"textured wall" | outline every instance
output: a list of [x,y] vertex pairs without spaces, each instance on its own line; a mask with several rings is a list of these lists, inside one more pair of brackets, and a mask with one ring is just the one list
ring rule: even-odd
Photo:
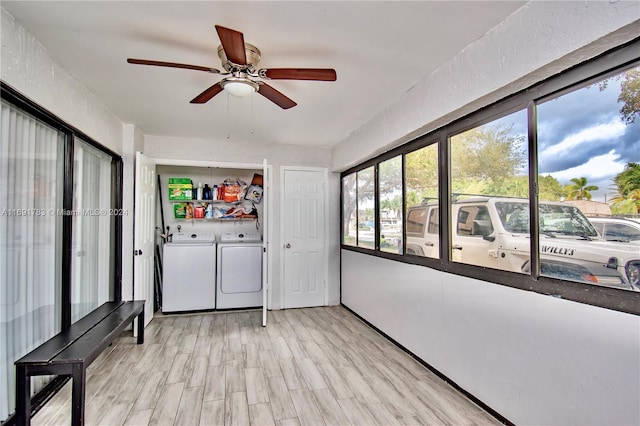
[[597,2],[558,2],[534,1],[521,8],[484,36],[463,50],[453,59],[425,78],[396,102],[336,146],[333,151],[333,170],[343,170],[460,117],[498,100],[631,39],[639,36],[640,16],[640,1]]
[[1,71],[0,78],[5,82],[41,106],[50,111],[67,123],[77,128],[104,146],[119,154],[122,154],[122,124],[100,101],[52,58],[47,50],[11,16],[4,9],[0,9],[1,19],[0,30],[1,46],[0,59]]

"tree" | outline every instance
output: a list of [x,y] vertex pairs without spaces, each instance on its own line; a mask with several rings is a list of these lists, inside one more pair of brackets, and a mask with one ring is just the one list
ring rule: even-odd
[[380,210],[390,210],[394,211],[395,217],[400,217],[402,210],[402,197],[401,193],[402,187],[402,156],[397,156],[379,164],[378,174],[379,196]]
[[640,188],[630,192],[626,198],[614,201],[612,199],[611,209],[613,214],[640,214]]
[[473,180],[480,180],[492,185],[501,185],[504,180],[517,176],[521,176],[526,163],[526,157],[524,147],[524,136],[513,133],[513,126],[499,125],[477,127],[451,138],[451,147],[452,165],[451,169],[452,183],[455,187],[458,182],[469,182]]
[[627,196],[631,192],[637,189],[640,189],[640,163],[631,162],[626,164],[622,172],[621,172],[614,177],[613,180],[617,188],[617,193],[623,196]]
[[559,181],[551,175],[544,176],[540,175],[538,178],[538,199],[546,201],[555,201],[560,200],[564,193],[563,188]]
[[[411,191],[420,195],[426,192],[437,195],[438,191],[438,158],[437,143],[406,154],[405,159],[405,175],[406,185]],[[419,198],[418,203],[422,200]]]
[[357,203],[356,196],[356,173],[352,173],[344,177],[342,180],[343,206],[342,204],[343,213],[342,236],[346,239],[349,234],[351,223],[351,219],[355,217],[355,211]]
[[[640,213],[640,163],[635,163],[631,162],[626,164],[624,170],[614,177],[613,179],[617,192],[610,201],[613,209],[619,210],[621,209],[626,211],[620,213]],[[627,210],[634,209],[636,210],[632,212]]]
[[640,117],[640,67],[634,67],[620,74],[600,82],[598,85],[601,91],[605,90],[608,86],[609,81],[614,80],[619,80],[621,90],[618,99],[618,101],[622,103],[620,110],[622,121],[627,124],[631,124],[635,122],[636,118]]
[[390,199],[384,199],[380,200],[380,210],[386,210],[393,211],[396,218],[401,216],[399,215],[402,211],[402,195],[397,195]]
[[587,185],[587,178],[583,177],[578,178],[573,178],[569,180],[574,183],[564,186],[567,194],[567,199],[572,200],[584,200],[582,199],[591,200],[592,197],[591,191],[596,191],[600,187],[592,185]]

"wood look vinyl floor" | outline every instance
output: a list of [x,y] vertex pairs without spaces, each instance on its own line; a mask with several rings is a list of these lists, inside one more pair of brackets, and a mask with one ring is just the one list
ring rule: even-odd
[[[499,425],[499,422],[343,308],[335,306],[269,312],[269,322],[266,328],[261,327],[261,311],[175,316],[156,316],[145,330],[145,343],[139,346],[127,331],[90,366],[87,373],[86,425],[436,425]],[[70,425],[70,382],[31,419],[34,425]]]

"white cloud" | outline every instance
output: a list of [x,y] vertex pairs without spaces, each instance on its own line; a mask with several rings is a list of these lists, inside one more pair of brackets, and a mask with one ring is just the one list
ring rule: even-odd
[[617,118],[606,124],[601,124],[581,130],[568,136],[560,142],[543,150],[540,154],[540,158],[548,158],[568,153],[573,149],[579,146],[601,140],[607,140],[616,139],[624,134],[625,130],[625,124]]
[[586,177],[588,182],[608,177],[612,178],[623,170],[625,165],[625,161],[620,161],[620,155],[615,153],[615,150],[611,150],[606,154],[595,156],[585,163],[578,166],[557,172],[549,173],[563,184],[567,183],[573,178]]

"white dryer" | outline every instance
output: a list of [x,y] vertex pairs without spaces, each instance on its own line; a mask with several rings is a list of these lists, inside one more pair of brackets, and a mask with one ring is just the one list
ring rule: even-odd
[[171,241],[164,245],[163,258],[163,288],[162,313],[210,310],[215,309],[215,296],[216,250],[214,234],[178,233],[173,235]]
[[221,235],[217,248],[216,301],[216,309],[224,309],[261,307],[263,303],[262,290],[262,242],[259,232],[228,232]]

